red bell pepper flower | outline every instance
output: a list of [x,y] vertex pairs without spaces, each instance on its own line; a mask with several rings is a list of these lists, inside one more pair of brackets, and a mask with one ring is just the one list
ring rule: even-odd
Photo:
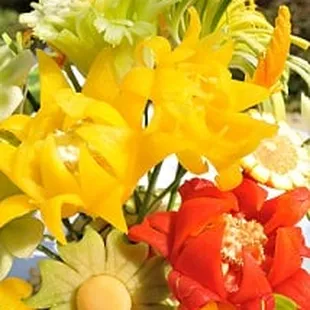
[[310,275],[301,266],[303,257],[310,257],[310,249],[305,246],[305,242],[300,228],[293,226],[298,223],[310,208],[310,191],[305,188],[299,188],[267,201],[267,191],[252,180],[245,178],[240,186],[229,192],[220,191],[211,181],[196,178],[186,182],[179,190],[183,201],[178,212],[166,212],[156,213],[147,217],[142,224],[130,227],[129,238],[134,241],[143,241],[149,244],[168,260],[173,268],[168,277],[169,286],[174,296],[180,303],[180,310],[197,310],[216,302],[217,309],[264,310],[275,309],[274,293],[285,295],[295,301],[301,310],[309,310],[310,290]]

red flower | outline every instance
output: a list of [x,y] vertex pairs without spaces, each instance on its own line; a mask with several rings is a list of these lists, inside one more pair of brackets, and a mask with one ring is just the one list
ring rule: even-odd
[[283,294],[292,299],[304,310],[309,309],[308,302],[310,298],[310,275],[301,268],[302,256],[310,257],[310,249],[305,246],[301,230],[295,224],[300,221],[310,207],[310,191],[305,188],[299,188],[267,201],[267,192],[252,180],[244,179],[243,183],[231,192],[222,192],[209,181],[196,178],[184,184],[180,189],[182,204],[178,212],[163,212],[148,216],[142,224],[132,227],[129,232],[130,240],[147,242],[164,256],[170,263],[172,267],[168,280],[171,289],[176,299],[180,301],[182,310],[198,310],[212,302],[216,302],[218,309],[267,310],[275,308],[273,293]]

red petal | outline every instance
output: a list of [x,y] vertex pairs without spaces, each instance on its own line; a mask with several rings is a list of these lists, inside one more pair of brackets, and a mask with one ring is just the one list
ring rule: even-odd
[[192,279],[176,271],[172,271],[169,275],[168,279],[168,283],[174,295],[181,304],[183,308],[182,309],[194,310],[199,309],[206,305],[208,303],[212,301],[219,301],[220,297],[213,292],[202,286],[198,283]]
[[300,268],[302,263],[301,252],[302,247],[304,240],[302,233],[300,228],[294,227],[288,227],[286,228],[279,228],[277,232],[275,248],[275,252],[272,266],[270,271],[268,275],[268,279],[273,287],[276,286],[285,280],[290,277]]
[[169,227],[171,226],[176,214],[175,212],[161,212],[150,216],[144,219],[143,223],[138,225],[132,226],[129,230],[128,236],[130,240],[137,242],[143,241],[147,243],[151,246],[157,250],[165,257],[169,256],[170,242],[171,235]]
[[300,268],[295,274],[284,282],[277,286],[274,290],[274,292],[284,295],[292,299],[300,306],[300,310],[309,310],[310,290],[310,274],[306,271]]
[[188,236],[195,234],[197,234],[204,229],[205,226],[212,221],[216,217],[226,212],[230,211],[233,207],[228,199],[202,198],[195,198],[190,200],[185,201],[178,212],[178,215],[175,222],[174,231],[173,250],[171,260],[173,261],[178,257],[179,251]]
[[257,298],[261,298],[266,295],[272,294],[272,290],[264,272],[263,271],[256,262],[256,260],[248,253],[244,250],[243,255],[244,264],[242,273],[243,273],[240,287],[238,293],[232,294],[231,299],[232,302],[238,304],[242,304],[250,301]]
[[225,298],[227,294],[225,290],[223,276],[221,266],[221,248],[224,229],[224,225],[219,225],[213,229],[209,229],[203,232],[196,237],[188,238],[182,250],[179,254],[173,266],[175,270],[176,270],[189,277],[203,286],[208,288],[213,291],[218,295]]
[[279,227],[292,226],[299,222],[310,208],[310,191],[306,188],[298,188],[272,199],[265,202],[261,211],[259,218],[261,222],[265,223],[265,230],[267,234],[271,233],[274,230]]
[[240,211],[244,214],[247,219],[252,219],[257,217],[259,211],[262,207],[266,199],[268,194],[266,190],[259,186],[254,180],[248,179],[244,177],[242,183],[236,188],[233,191],[238,200],[239,207]]
[[204,179],[194,178],[188,181],[187,181],[179,188],[179,192],[182,198],[183,202],[190,199],[202,197],[206,197],[224,199],[229,199],[234,206],[234,210],[238,211],[238,206],[236,198],[231,192],[226,192],[222,191],[215,186],[211,181]]

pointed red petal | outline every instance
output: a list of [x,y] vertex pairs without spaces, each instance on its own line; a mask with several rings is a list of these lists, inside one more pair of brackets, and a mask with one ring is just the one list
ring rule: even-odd
[[171,261],[175,260],[178,256],[180,249],[188,236],[195,234],[198,234],[198,232],[203,230],[206,225],[216,217],[226,212],[230,211],[233,207],[228,199],[202,198],[196,198],[189,200],[185,201],[178,212],[178,215],[175,221],[174,230],[173,250],[172,252]]
[[169,275],[168,280],[168,284],[174,295],[181,304],[183,308],[181,309],[195,310],[201,308],[211,301],[219,301],[220,297],[213,292],[204,287],[192,279],[176,271],[172,271]]
[[243,253],[244,266],[243,267],[241,284],[238,292],[231,295],[231,301],[237,304],[242,304],[257,298],[261,298],[266,295],[272,294],[272,290],[264,272],[256,262],[256,260],[248,253],[245,250]]
[[207,230],[195,237],[188,238],[182,250],[174,263],[174,269],[179,271],[206,287],[213,291],[218,295],[225,298],[226,294],[221,266],[221,248],[224,229],[224,225],[221,224],[216,227]]
[[278,285],[283,281],[290,277],[301,267],[302,259],[300,254],[301,250],[301,246],[303,242],[303,237],[300,228],[294,227],[290,227],[286,228],[279,228],[277,232],[275,248],[275,252],[272,266],[270,271],[268,275],[268,279],[273,287]]
[[257,217],[259,211],[262,207],[266,199],[268,194],[266,190],[261,187],[254,181],[250,179],[244,177],[242,183],[236,188],[233,191],[238,200],[240,212],[244,213],[244,214],[247,219],[252,219]]
[[147,243],[151,246],[157,250],[165,257],[169,256],[170,248],[170,227],[171,227],[176,214],[175,212],[164,212],[160,213],[157,213],[148,217],[144,219],[143,223],[138,225],[132,226],[129,230],[128,236],[130,240],[137,242],[143,241]]
[[292,226],[299,222],[310,208],[310,191],[306,188],[297,188],[291,191],[265,202],[259,216],[259,220],[263,223],[265,223],[265,232],[268,234],[274,230],[279,227]]
[[284,295],[292,299],[300,306],[300,310],[309,310],[310,290],[310,274],[306,271],[300,268],[295,274],[284,282],[283,282],[274,289],[274,292]]
[[211,181],[204,179],[194,178],[188,181],[187,181],[179,188],[179,192],[182,198],[182,202],[190,199],[202,197],[206,197],[224,199],[229,199],[234,206],[233,209],[238,210],[238,206],[236,198],[230,191],[226,192],[222,191],[215,186]]

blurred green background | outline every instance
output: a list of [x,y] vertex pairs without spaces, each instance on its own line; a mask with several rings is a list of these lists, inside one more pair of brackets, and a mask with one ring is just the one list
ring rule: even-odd
[[[257,0],[256,2],[272,24],[277,13],[278,6],[282,4],[289,6],[292,14],[293,26],[293,33],[306,39],[310,40],[310,0]],[[18,22],[18,12],[26,12],[31,10],[29,0],[0,0],[0,34],[6,32],[13,37],[17,31],[23,29],[21,25]],[[290,94],[288,110],[293,111],[298,110],[299,104],[300,93],[303,92],[310,95],[305,82],[295,75],[292,75],[290,81]],[[309,50],[305,52],[297,48],[292,50],[292,53],[310,61],[310,52]]]

